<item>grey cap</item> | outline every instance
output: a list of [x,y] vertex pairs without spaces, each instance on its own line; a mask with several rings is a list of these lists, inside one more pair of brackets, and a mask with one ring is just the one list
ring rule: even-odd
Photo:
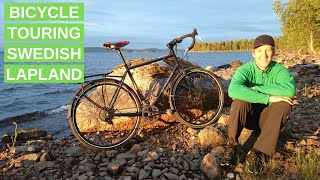
[[265,45],[269,45],[273,47],[274,47],[275,43],[273,38],[271,36],[267,35],[261,35],[259,36],[255,39],[253,47],[254,49],[260,46]]

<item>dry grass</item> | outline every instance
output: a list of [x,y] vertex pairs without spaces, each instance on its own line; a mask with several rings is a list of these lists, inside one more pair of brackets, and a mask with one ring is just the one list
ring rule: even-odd
[[254,175],[250,173],[246,167],[242,176],[242,179],[249,179],[247,180],[255,179],[282,180],[286,180],[290,179],[295,180],[320,180],[320,153],[312,152],[308,152],[296,152],[289,154],[285,158],[277,159],[273,158],[265,163],[262,172],[258,175]]

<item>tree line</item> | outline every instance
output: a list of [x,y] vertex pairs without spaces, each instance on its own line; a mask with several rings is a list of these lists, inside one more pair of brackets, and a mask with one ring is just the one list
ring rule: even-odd
[[[205,51],[213,52],[226,51],[251,51],[253,46],[254,40],[255,39],[242,39],[240,40],[221,41],[219,42],[196,42],[192,50],[193,51],[200,51],[198,52]],[[277,50],[278,49],[283,49],[284,45],[283,38],[281,37],[274,37],[275,42]]]
[[[320,52],[320,0],[289,0],[285,3],[282,3],[281,0],[273,0],[273,10],[279,17],[281,24],[281,28],[283,36],[278,37],[274,37],[277,50],[295,50],[312,53]],[[211,52],[220,51],[250,51],[253,45],[254,39],[243,39],[239,40],[235,40],[216,42],[202,42],[196,43],[192,51],[213,51]]]

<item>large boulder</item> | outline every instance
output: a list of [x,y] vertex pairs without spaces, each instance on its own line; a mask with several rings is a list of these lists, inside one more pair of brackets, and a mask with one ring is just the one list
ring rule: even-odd
[[[154,101],[171,72],[171,67],[173,63],[172,59],[166,59],[164,62],[154,63],[134,69],[130,71],[146,102],[150,104]],[[80,104],[77,111],[77,125],[80,131],[87,132],[110,130],[113,126],[102,120],[105,118],[105,114],[102,110],[98,108],[88,100],[84,99]],[[164,114],[160,116],[161,121],[157,121],[153,123],[150,123],[142,118],[140,127],[149,128],[157,126],[164,126],[168,123],[177,121],[176,116]],[[119,130],[125,130],[132,127],[134,121],[131,121],[131,118],[117,118],[119,117],[113,119],[113,123],[117,128]],[[118,109],[124,109],[121,107],[127,107],[134,106],[134,101],[130,101],[127,94],[123,91],[121,91],[116,103]],[[159,110],[164,110],[164,111],[170,107],[168,99],[168,90],[166,90],[159,101],[158,106]],[[88,97],[99,104],[103,104],[102,91],[98,89]],[[122,76],[126,70],[123,64],[114,68],[109,76]],[[130,66],[140,63],[145,62],[144,58],[132,60],[126,62]],[[133,89],[135,89],[129,76],[127,76],[124,82]],[[186,67],[191,67],[196,65],[186,61],[181,61],[181,66]],[[108,88],[104,93],[113,94],[115,89]]]
[[223,134],[220,130],[212,126],[208,126],[206,127],[198,133],[199,141],[202,146],[210,147],[213,148],[226,143],[226,139]]
[[[160,63],[155,63],[151,64],[131,70],[132,75],[135,80],[146,103],[153,103],[167,79],[172,71],[173,59],[167,59],[164,61],[160,61]],[[117,130],[127,130],[135,123],[129,118],[113,118],[113,126],[104,121],[106,113],[103,113],[102,110],[94,105],[89,100],[85,99],[80,104],[77,110],[77,124],[79,129],[85,132],[102,131],[109,130],[116,127]],[[160,120],[153,123],[151,123],[142,119],[140,126],[148,129],[157,126],[163,126],[168,124],[168,123],[177,121],[176,117],[169,113],[160,116]],[[116,101],[117,109],[124,109],[123,107],[134,107],[134,101],[131,101],[125,93],[121,91],[119,96]],[[160,99],[157,106],[160,111],[165,111],[170,108],[169,102],[168,100],[169,88],[167,88]],[[99,89],[91,94],[89,98],[99,104],[103,104],[105,100],[102,98],[102,90]],[[111,76],[122,76],[125,71],[124,65],[116,66],[112,71]],[[205,103],[214,106],[214,93],[210,92],[206,92],[207,100]],[[188,61],[181,60],[180,65],[184,68],[198,66]],[[137,59],[126,62],[130,66],[146,61],[143,59]],[[135,89],[129,76],[127,76],[124,82],[133,89]],[[103,91],[103,93],[111,94],[116,90],[109,88]],[[192,105],[192,103],[182,102],[183,105],[188,106]],[[197,109],[194,109],[194,112],[199,113]]]

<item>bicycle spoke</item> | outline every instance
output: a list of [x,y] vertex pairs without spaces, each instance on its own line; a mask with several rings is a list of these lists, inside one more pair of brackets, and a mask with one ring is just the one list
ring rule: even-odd
[[[179,119],[188,125],[195,127],[203,127],[208,124],[216,120],[221,111],[223,100],[220,96],[224,95],[218,91],[222,92],[221,86],[214,76],[206,71],[198,69],[194,69],[189,72],[186,76],[181,76],[174,85],[172,98],[174,102],[174,108]],[[218,96],[218,101],[214,100]]]
[[[74,104],[73,110],[72,121],[70,121],[76,136],[82,143],[88,146],[96,148],[103,148],[107,149],[116,147],[121,145],[130,139],[134,134],[140,121],[140,117],[137,116],[139,111],[139,102],[137,97],[134,92],[124,87],[120,87],[119,96],[117,97],[113,107],[109,107],[111,101],[116,89],[120,85],[111,79],[106,81],[101,81],[91,85],[81,94]],[[133,113],[129,116],[115,116],[115,113]],[[135,114],[135,116],[131,115]]]

